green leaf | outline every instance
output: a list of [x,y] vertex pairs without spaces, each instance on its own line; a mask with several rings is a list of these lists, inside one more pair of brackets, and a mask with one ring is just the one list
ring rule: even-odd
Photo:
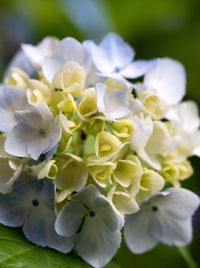
[[[30,243],[25,239],[23,235],[19,229],[10,228],[0,225],[0,267],[3,268],[90,268],[91,266],[87,264],[76,255],[71,253],[66,255],[50,249],[46,248],[42,248],[34,245]],[[111,263],[105,267],[108,268],[120,268],[116,263]]]

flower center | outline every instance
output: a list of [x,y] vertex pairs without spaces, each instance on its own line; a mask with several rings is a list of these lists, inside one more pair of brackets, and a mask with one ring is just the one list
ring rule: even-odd
[[153,206],[152,209],[153,212],[156,212],[160,209],[156,206]]
[[89,211],[88,215],[91,217],[93,217],[97,214],[93,211]]
[[32,199],[32,205],[35,207],[39,206],[39,201],[34,199],[33,201]]
[[45,130],[41,128],[41,129],[38,130],[39,135],[40,135],[44,137],[46,136],[46,134]]
[[87,136],[86,135],[82,130],[81,133],[81,139],[84,140],[85,140]]
[[117,72],[117,73],[121,71],[121,68],[119,67],[115,67],[115,72]]

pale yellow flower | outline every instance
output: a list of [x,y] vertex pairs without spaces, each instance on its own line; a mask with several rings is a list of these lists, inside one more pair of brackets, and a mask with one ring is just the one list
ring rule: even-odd
[[107,186],[112,184],[111,177],[112,174],[114,169],[116,166],[117,165],[112,162],[110,162],[106,161],[108,162],[96,163],[98,164],[91,163],[88,165],[89,169],[89,171],[92,177],[97,184],[98,185],[103,188],[107,187]]
[[27,74],[22,70],[15,67],[12,67],[8,75],[5,79],[4,81],[6,85],[18,87],[26,89],[28,85],[28,82],[29,78]]
[[60,101],[57,105],[57,107],[61,112],[66,113],[73,114],[75,112],[76,108],[76,104],[72,95],[68,93],[63,96],[63,100]]
[[115,122],[113,122],[113,133],[118,137],[122,139],[129,139],[131,136],[134,130],[133,124],[131,120],[127,119],[121,119],[123,120],[119,120]]
[[146,169],[145,167],[140,183],[140,191],[137,197],[139,198],[137,199],[143,199],[148,197],[148,198],[152,196],[156,193],[162,190],[164,186],[164,182],[165,184],[163,177],[155,171],[150,169]]
[[142,166],[137,156],[133,155],[128,155],[126,158],[121,160],[121,159],[117,161],[117,164],[115,169],[113,173],[113,176],[117,182],[118,183],[123,187],[128,188],[129,186],[131,190],[130,191],[133,196],[134,193],[134,195],[139,191],[140,181],[142,174]]
[[131,214],[137,212],[139,209],[139,207],[134,197],[132,197],[128,190],[122,187],[114,185],[109,191],[107,196],[110,201],[111,199],[111,201],[119,212],[123,214]]
[[96,94],[96,92],[94,88],[89,88],[85,90],[84,90],[81,96],[82,98],[78,106],[78,112],[83,119],[85,119],[89,117],[97,112]]
[[43,162],[37,165],[31,167],[29,170],[33,176],[37,177],[39,179],[47,178],[51,179],[55,179],[58,171],[58,167],[56,166],[56,162],[55,160],[51,160],[48,162]]
[[76,62],[73,61],[69,61],[55,73],[52,83],[54,88],[62,89],[66,92],[72,94],[73,96],[77,96],[80,94],[84,87],[86,79],[86,73],[83,67],[81,66]]
[[105,131],[98,134],[96,139],[96,143],[95,147],[96,155],[98,158],[104,158],[109,159],[113,157],[114,155],[118,153],[121,147],[121,143],[116,136],[115,136],[110,133]]
[[29,79],[29,83],[27,91],[27,96],[29,103],[33,104],[38,104],[45,103],[50,104],[50,103],[52,99],[52,90],[45,84],[37,80],[35,80],[31,79],[30,81]]
[[85,185],[87,181],[88,175],[88,170],[85,164],[81,162],[74,159],[68,159],[67,162],[65,158],[61,159],[58,159],[56,162],[59,171],[57,175],[55,180],[57,188],[62,191],[60,192],[62,193],[57,199],[58,202],[62,202],[64,197],[65,198],[70,194],[75,191],[79,191],[84,188]]
[[147,114],[148,114],[154,119],[158,120],[164,117],[166,114],[168,110],[168,106],[166,102],[160,98],[157,94],[151,91],[147,90],[140,90],[142,91],[138,91],[139,95],[139,97],[141,100],[143,104]]

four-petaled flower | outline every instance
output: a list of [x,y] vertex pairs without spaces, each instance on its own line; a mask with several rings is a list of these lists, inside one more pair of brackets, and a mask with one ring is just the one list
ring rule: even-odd
[[7,137],[5,143],[5,151],[10,154],[15,156],[24,157],[30,157],[35,160],[39,158],[41,154],[44,154],[51,150],[59,141],[61,137],[61,126],[59,122],[54,118],[46,104],[40,104],[36,106],[32,110],[28,110],[15,112],[15,116],[16,124],[12,130],[8,132]]
[[23,231],[28,240],[38,245],[45,247],[47,246],[58,250],[65,253],[69,252],[73,246],[73,240],[71,237],[67,238],[62,237],[57,234],[54,227],[55,222],[56,218],[55,209],[55,185],[51,179],[45,179],[39,180],[36,178],[25,174],[21,174],[17,181],[13,185],[13,190],[9,193],[4,195],[0,193],[0,223],[12,227],[23,227]]
[[95,267],[103,267],[108,262],[109,262],[116,252],[120,245],[121,239],[120,231],[123,226],[123,218],[112,205],[93,185],[90,185],[75,195],[71,202],[67,203],[60,212],[57,218],[55,226],[57,233],[63,236],[68,237],[74,236],[75,240],[75,251],[86,261]]
[[192,217],[195,211],[198,207],[200,203],[200,199],[197,195],[190,191],[182,188],[179,189],[171,188],[157,194],[142,204],[140,211],[127,217],[124,230],[125,240],[130,250],[135,253],[142,253],[151,249],[160,242],[169,245],[184,246],[191,242],[192,236]]

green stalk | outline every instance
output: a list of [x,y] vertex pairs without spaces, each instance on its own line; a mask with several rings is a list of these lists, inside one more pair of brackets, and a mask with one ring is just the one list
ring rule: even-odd
[[188,268],[198,268],[198,267],[191,255],[189,251],[186,247],[177,247],[178,250],[181,255],[187,264]]

